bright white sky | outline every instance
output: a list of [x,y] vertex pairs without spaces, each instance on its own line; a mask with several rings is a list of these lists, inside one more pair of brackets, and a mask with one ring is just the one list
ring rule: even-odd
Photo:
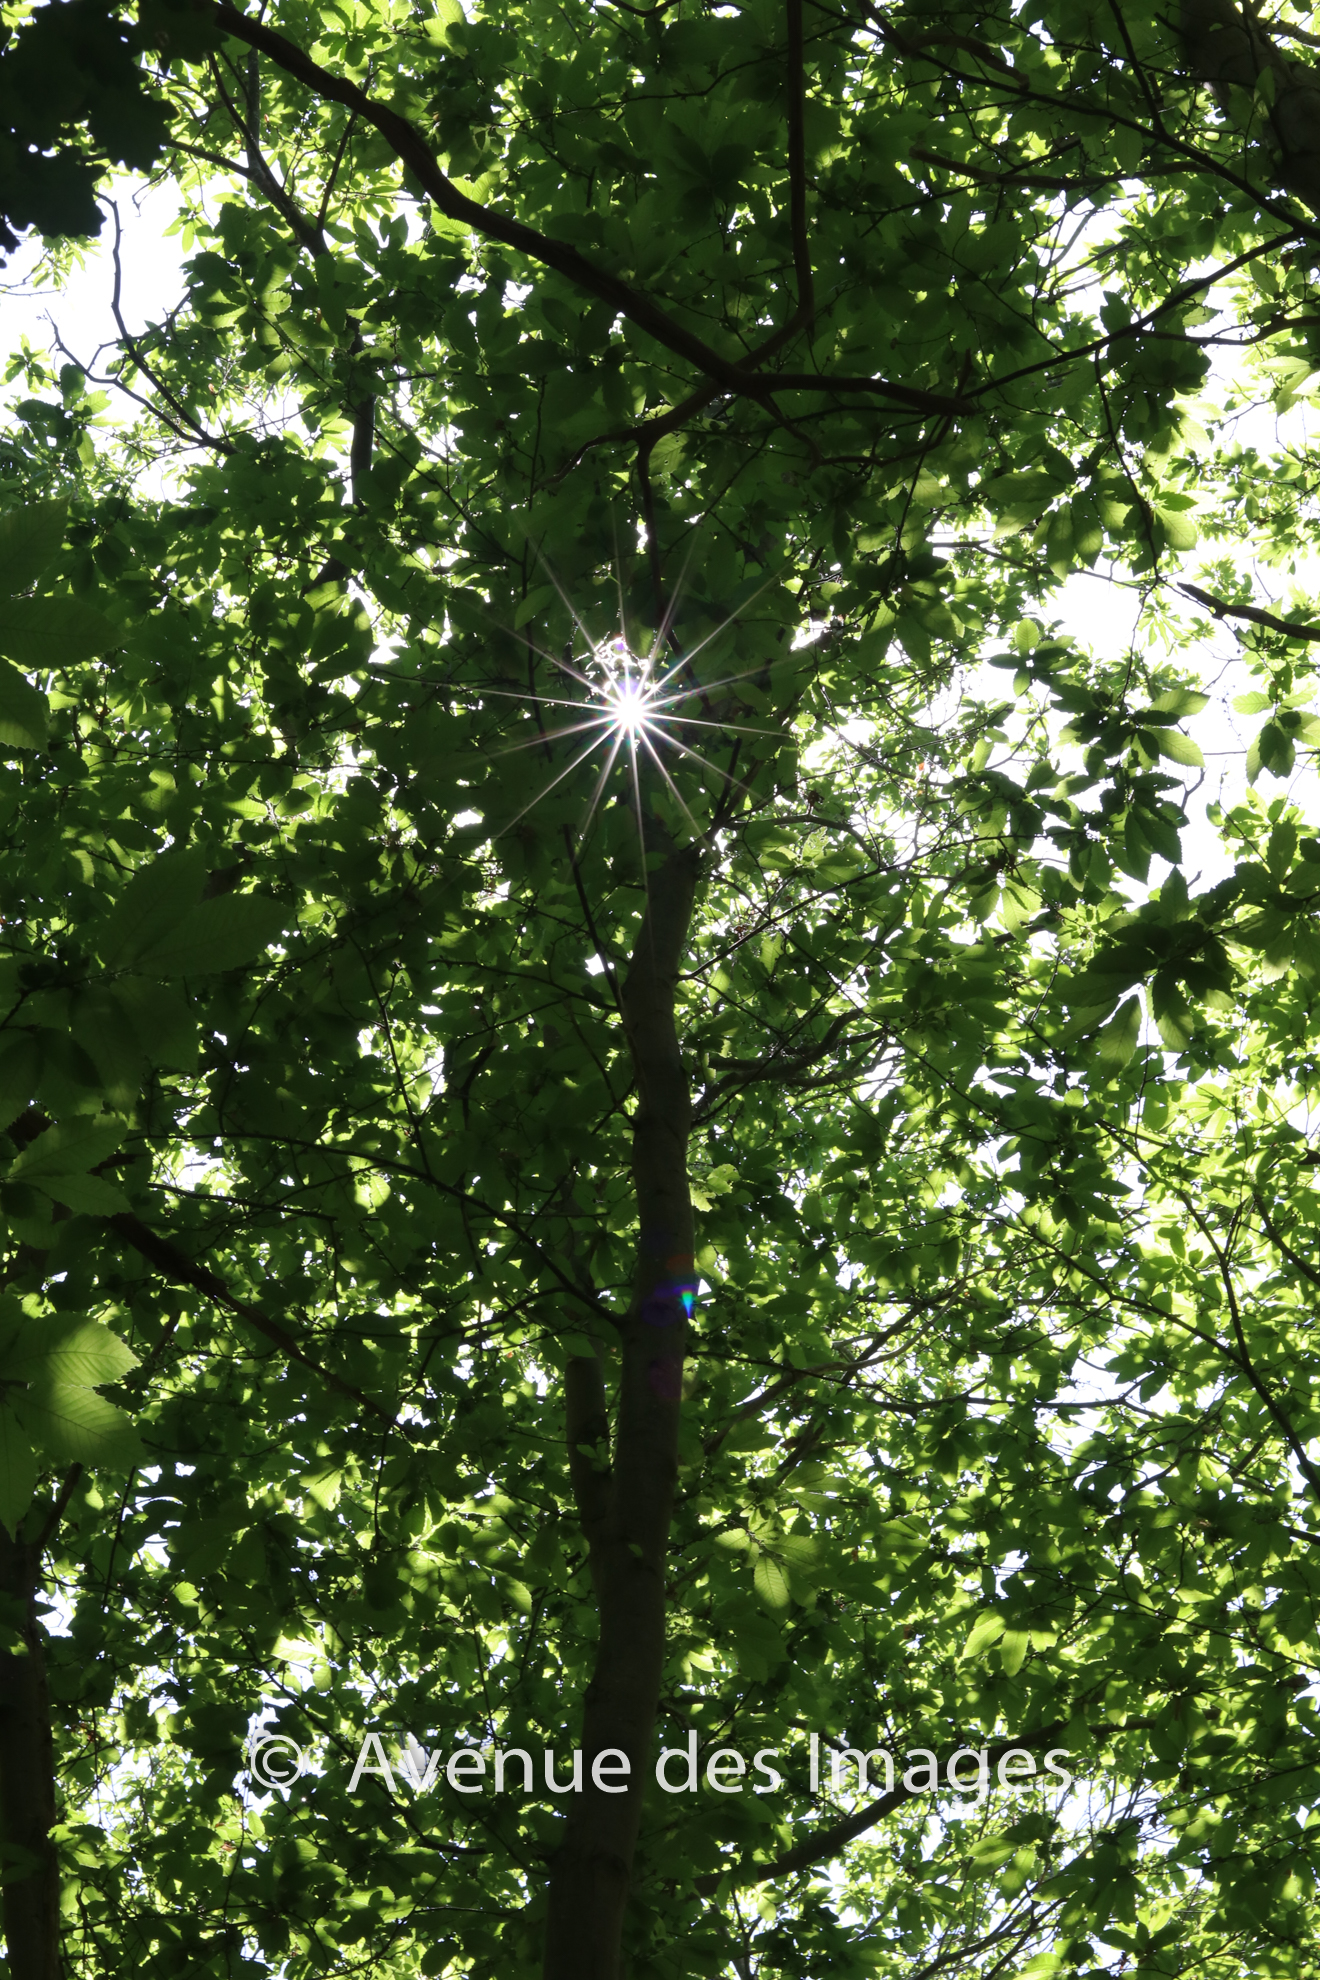
[[[61,291],[33,287],[31,277],[42,258],[41,242],[28,238],[0,274],[0,353],[16,350],[25,334],[35,350],[53,349],[52,323],[77,361],[91,370],[97,346],[114,341],[117,334],[111,310],[113,221],[108,217],[99,242],[88,247]],[[121,307],[129,331],[140,330],[148,320],[158,320],[183,294],[179,236],[165,237],[178,211],[173,189],[168,183],[152,191],[126,179],[117,197],[123,230]]]

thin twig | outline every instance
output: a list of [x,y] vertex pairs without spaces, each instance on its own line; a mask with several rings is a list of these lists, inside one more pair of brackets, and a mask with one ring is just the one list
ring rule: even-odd
[[[695,1889],[703,1895],[723,1884],[726,1888],[764,1883],[812,1867],[841,1854],[844,1848],[889,1813],[926,1791],[903,1784],[871,1801],[841,1821],[809,1837],[774,1861],[734,1865],[694,1880]],[[1048,1727],[985,1747],[987,1765],[995,1765],[1007,1754],[1018,1749],[1047,1748],[1067,1732],[1067,1722],[1059,1721]],[[1089,1728],[1094,1737],[1148,1730],[1156,1720],[1144,1718],[1128,1720],[1125,1724],[1103,1724]]]
[[316,220],[318,232],[324,229],[330,200],[356,119],[354,113],[350,112],[345,122],[344,128],[327,176]]
[[74,1463],[66,1475],[43,1528],[35,1544],[37,1555],[44,1551],[54,1534],[83,1471],[81,1463]]
[[814,314],[814,283],[807,225],[805,127],[805,72],[802,0],[787,0],[788,46],[788,138],[790,197],[790,216],[797,295],[794,323],[805,324]]
[[1094,192],[1121,179],[1121,173],[1074,178],[1035,172],[1023,167],[1013,167],[1005,171],[997,171],[969,160],[954,160],[917,146],[910,146],[907,154],[910,158],[959,175],[974,178],[981,182],[1004,186],[1029,186],[1053,191],[1084,193]]
[[113,284],[111,303],[112,314],[124,345],[137,368],[150,382],[191,435],[200,443],[227,455],[235,453],[234,444],[223,436],[213,435],[193,417],[151,368],[136,341],[128,330],[121,310],[122,270],[121,252],[122,230],[117,201],[106,200],[114,221],[114,240],[112,246]]
[[119,1213],[109,1218],[110,1225],[150,1263],[171,1278],[190,1285],[249,1324],[288,1357],[324,1380],[326,1384],[393,1429],[400,1427],[393,1413],[308,1355],[287,1330],[250,1303],[235,1296],[219,1276],[192,1259],[170,1240],[157,1234],[132,1213]]

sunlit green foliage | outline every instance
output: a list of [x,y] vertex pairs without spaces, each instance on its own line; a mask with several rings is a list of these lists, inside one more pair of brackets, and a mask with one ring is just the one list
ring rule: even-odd
[[[1136,9],[853,7],[283,5],[253,22],[225,7],[132,29],[159,169],[178,186],[186,292],[91,379],[23,354],[0,460],[0,1214],[0,1505],[16,1647],[33,1548],[56,1727],[67,1975],[531,1975],[566,1801],[550,1791],[461,1794],[443,1773],[456,1745],[555,1750],[566,1778],[599,1626],[564,1434],[564,1367],[600,1352],[610,1384],[640,1236],[628,1160],[636,1094],[618,998],[648,898],[641,821],[703,855],[676,1016],[691,1087],[699,1297],[687,1370],[656,1747],[778,1751],[776,1791],[646,1795],[623,1949],[629,1976],[1303,1976],[1316,1970],[1317,1160],[1313,1134],[1320,839],[1285,780],[1314,756],[1313,451],[1237,437],[1209,373],[1215,347],[1249,340],[1281,414],[1306,396],[1320,240],[1265,70],[1254,98]],[[1012,1747],[1065,1756],[1073,1791],[866,1800],[830,1790],[830,1751]],[[1248,786],[1201,788],[1213,681],[1178,587],[1242,635]],[[672,720],[637,757],[572,726],[601,708],[615,638],[672,677]],[[1067,632],[1057,588],[1083,568],[1145,597],[1139,636],[1120,650]],[[278,1733],[312,1758],[287,1789],[262,1789],[244,1748]],[[408,117],[447,183],[401,165],[391,118]],[[409,1737],[441,1764],[424,1793],[407,1785]],[[350,1780],[369,1731],[397,1771]],[[120,157],[91,119],[79,169]]]

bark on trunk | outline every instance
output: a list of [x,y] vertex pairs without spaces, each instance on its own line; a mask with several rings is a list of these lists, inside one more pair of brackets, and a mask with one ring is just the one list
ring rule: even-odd
[[49,1834],[55,1820],[53,1747],[42,1633],[36,1611],[41,1555],[40,1546],[14,1539],[0,1526],[0,1592],[25,1642],[26,1654],[5,1656],[0,1671],[0,1840],[4,1844],[3,1901],[5,1943],[11,1980],[61,1980],[58,1861]]
[[[666,1557],[676,1471],[683,1360],[693,1287],[693,1224],[687,1172],[690,1096],[674,1020],[675,986],[691,918],[700,855],[665,843],[663,861],[650,875],[647,909],[622,992],[623,1019],[637,1084],[638,1104],[633,1126],[633,1169],[640,1236],[633,1299],[622,1329],[622,1359],[612,1460],[603,1372],[598,1360],[571,1363],[566,1382],[570,1463],[600,1615],[600,1639],[582,1716],[583,1787],[569,1811],[566,1836],[551,1869],[544,1980],[618,1980],[623,1921],[648,1769],[664,1659]],[[608,1793],[596,1783],[594,1761],[611,1748],[628,1758],[626,1793]],[[606,1770],[605,1787],[621,1783]]]
[[1287,189],[1320,213],[1320,77],[1311,65],[1285,57],[1265,27],[1231,0],[1183,0],[1181,31],[1190,71],[1200,81],[1218,85],[1236,85],[1253,93],[1265,75],[1272,79],[1272,95],[1267,121],[1279,153],[1280,177]]

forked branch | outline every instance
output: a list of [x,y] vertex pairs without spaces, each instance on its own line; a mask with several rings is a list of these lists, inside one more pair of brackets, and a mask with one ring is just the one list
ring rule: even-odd
[[286,36],[239,11],[229,0],[219,0],[215,18],[225,33],[260,51],[321,100],[339,103],[380,132],[441,213],[486,238],[498,241],[563,276],[576,287],[611,304],[624,317],[728,393],[764,402],[773,390],[873,395],[915,412],[951,415],[971,410],[965,400],[898,384],[881,378],[835,377],[812,373],[778,373],[771,379],[758,378],[747,361],[724,358],[642,291],[594,264],[575,247],[469,198],[446,176],[429,146],[408,119],[365,93],[357,84],[322,67]]
[[[695,1888],[704,1895],[718,1888],[736,1888],[760,1884],[802,1872],[833,1860],[851,1843],[886,1816],[928,1790],[899,1782],[891,1790],[868,1802],[843,1819],[813,1833],[789,1851],[769,1862],[754,1862],[695,1879]],[[1067,1722],[1059,1721],[1046,1727],[986,1746],[987,1766],[993,1770],[1008,1753],[1020,1750],[1031,1752],[1051,1749],[1067,1734]],[[1123,1724],[1102,1724],[1090,1728],[1093,1737],[1102,1738],[1124,1732],[1147,1730],[1156,1722],[1151,1718],[1132,1719]]]
[[191,1258],[172,1241],[155,1232],[132,1213],[119,1213],[109,1218],[109,1224],[155,1268],[174,1282],[190,1285],[252,1327],[291,1360],[299,1364],[389,1428],[398,1429],[397,1420],[389,1410],[307,1354],[289,1331],[249,1302],[237,1297],[220,1277]]

